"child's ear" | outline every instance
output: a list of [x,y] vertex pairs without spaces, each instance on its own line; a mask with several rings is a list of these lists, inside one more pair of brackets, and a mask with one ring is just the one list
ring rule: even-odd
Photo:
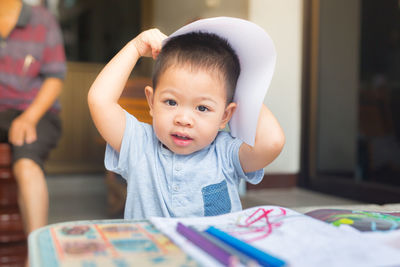
[[233,102],[231,102],[225,109],[221,122],[220,127],[220,129],[224,129],[227,123],[229,122],[233,115],[237,105]]
[[146,86],[145,89],[145,93],[146,97],[150,110],[150,115],[153,116],[153,107],[154,95],[154,91],[152,87],[148,86]]

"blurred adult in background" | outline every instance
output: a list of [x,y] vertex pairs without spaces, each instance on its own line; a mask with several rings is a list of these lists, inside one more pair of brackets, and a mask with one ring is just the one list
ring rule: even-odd
[[51,149],[55,147],[61,134],[61,125],[58,113],[60,108],[57,98],[62,90],[63,80],[66,71],[65,56],[61,32],[56,20],[46,9],[40,6],[31,6],[19,0],[0,0],[0,141],[11,143],[13,151],[13,172],[18,185],[19,195],[19,205],[27,234],[36,229],[47,224],[48,208],[48,194],[43,165]]

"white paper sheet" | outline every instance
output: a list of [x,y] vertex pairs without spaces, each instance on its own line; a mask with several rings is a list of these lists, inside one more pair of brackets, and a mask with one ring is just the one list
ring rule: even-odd
[[[239,212],[213,217],[189,218],[150,218],[151,222],[159,229],[171,238],[180,247],[205,266],[220,266],[219,264],[180,235],[175,229],[178,222],[203,230],[212,225],[267,252],[287,262],[289,266],[303,267],[318,266],[328,267],[333,266],[400,266],[400,251],[382,242],[378,238],[366,237],[362,232],[344,230],[288,209],[275,206],[263,206],[249,209]],[[250,223],[248,227],[243,226]]]

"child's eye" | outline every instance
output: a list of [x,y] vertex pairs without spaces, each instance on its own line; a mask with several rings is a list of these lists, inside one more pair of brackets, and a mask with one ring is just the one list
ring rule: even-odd
[[209,111],[210,110],[206,107],[202,105],[198,106],[197,109],[201,112]]
[[170,106],[175,106],[177,104],[176,101],[172,100],[166,100],[165,103]]

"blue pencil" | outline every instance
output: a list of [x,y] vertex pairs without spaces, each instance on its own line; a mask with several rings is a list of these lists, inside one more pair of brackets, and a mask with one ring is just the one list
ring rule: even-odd
[[201,249],[208,253],[211,256],[217,260],[221,263],[226,266],[236,266],[240,261],[233,255],[224,250],[202,236],[195,230],[188,227],[178,222],[177,227],[177,231]]
[[284,266],[286,263],[282,260],[266,253],[226,233],[212,226],[205,231],[206,232],[216,237],[227,244],[240,251],[250,257],[254,259],[263,266],[273,267],[277,267]]

